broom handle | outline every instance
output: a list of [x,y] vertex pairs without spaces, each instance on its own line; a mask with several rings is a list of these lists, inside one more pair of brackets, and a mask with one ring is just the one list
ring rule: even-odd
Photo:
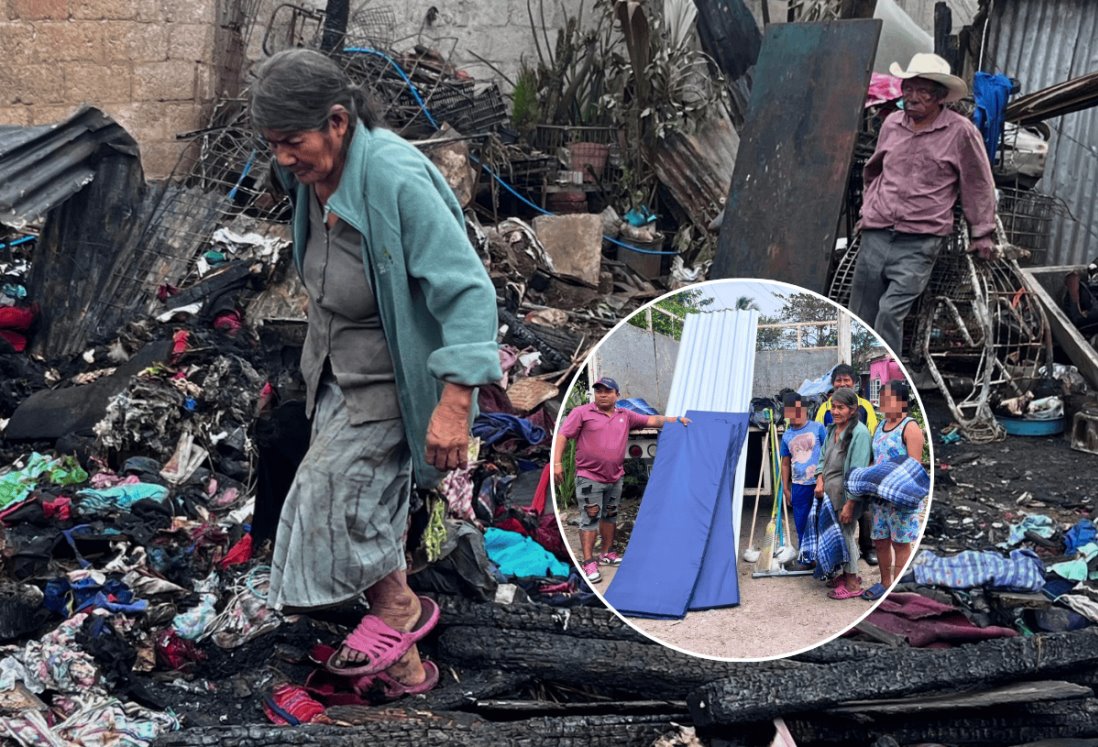
[[753,519],[749,536],[749,547],[752,546],[755,540],[755,532],[757,521],[757,513],[760,501],[761,489],[763,482],[764,470],[769,468],[769,445],[766,438],[764,438],[762,448],[762,462],[759,469],[759,475],[756,493],[755,504],[753,512]]
[[771,457],[771,469],[775,487],[773,492],[775,501],[773,513],[777,521],[777,527],[778,537],[782,539],[781,544],[784,544],[783,524],[781,516],[782,491],[782,487],[780,469],[780,460],[778,447],[776,425],[772,419],[770,425]]

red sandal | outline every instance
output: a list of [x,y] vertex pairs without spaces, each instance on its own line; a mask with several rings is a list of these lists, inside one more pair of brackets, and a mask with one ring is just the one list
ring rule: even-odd
[[325,665],[327,670],[335,674],[346,676],[374,675],[383,672],[394,664],[420,640],[426,636],[437,624],[440,614],[437,603],[428,597],[420,596],[421,614],[415,626],[410,632],[399,632],[374,615],[366,615],[358,625],[344,640],[343,645],[367,657],[365,662],[351,666],[337,666],[334,661],[339,652],[334,652]]

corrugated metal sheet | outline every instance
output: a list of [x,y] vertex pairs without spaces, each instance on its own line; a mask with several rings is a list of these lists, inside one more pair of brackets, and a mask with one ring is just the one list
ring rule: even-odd
[[65,121],[57,124],[28,127],[0,127],[0,222],[20,230],[44,216],[49,210],[65,201],[88,184],[94,177],[94,158],[101,148],[108,147],[137,157],[137,144],[121,126],[97,109],[84,106]]
[[673,132],[655,146],[652,162],[658,179],[669,191],[697,227],[703,231],[721,210],[729,190],[740,139],[728,117],[715,117],[701,123],[694,134]]
[[[690,314],[686,317],[666,412],[673,415],[680,415],[690,410],[742,413],[749,409],[754,377],[757,329],[760,314],[756,311],[720,311],[722,312]],[[740,529],[738,522],[742,514],[746,449],[741,452],[733,493],[733,514],[737,522],[735,529],[737,558]]]
[[[988,24],[983,69],[1001,71],[1020,80],[1025,94],[1098,70],[1098,3],[1091,0],[996,0]],[[1053,130],[1044,176],[1038,186],[1039,190],[1063,200],[1074,218],[1066,216],[1053,221],[1050,250],[1043,260],[1047,265],[1082,264],[1090,261],[1098,251],[1098,114],[1097,108],[1065,115],[1048,121]]]

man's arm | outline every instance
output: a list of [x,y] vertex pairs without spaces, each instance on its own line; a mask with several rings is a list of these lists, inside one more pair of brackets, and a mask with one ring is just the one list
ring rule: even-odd
[[960,193],[962,207],[974,244],[978,241],[990,243],[993,239],[996,227],[995,216],[996,209],[995,188],[990,163],[979,131],[971,123],[966,122],[957,140]]
[[679,417],[655,415],[647,417],[645,428],[662,428],[665,424],[673,422],[680,422],[684,425],[688,425],[691,421],[685,417]]
[[552,451],[552,471],[555,477],[559,481],[563,476],[563,456],[569,439],[561,434],[558,434],[554,441]]

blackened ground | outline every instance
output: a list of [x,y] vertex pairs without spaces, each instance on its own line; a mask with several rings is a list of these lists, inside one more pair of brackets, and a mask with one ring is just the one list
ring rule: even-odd
[[928,422],[932,430],[936,468],[933,501],[922,547],[953,551],[988,547],[1007,539],[1010,523],[1017,523],[1023,514],[1045,514],[1062,523],[1074,524],[1078,519],[1093,517],[1098,489],[1098,457],[1071,449],[1068,435],[1038,438],[1011,436],[998,443],[976,444],[964,440],[955,444],[942,444],[940,432],[954,420],[944,400],[940,395],[923,390],[922,395]]

